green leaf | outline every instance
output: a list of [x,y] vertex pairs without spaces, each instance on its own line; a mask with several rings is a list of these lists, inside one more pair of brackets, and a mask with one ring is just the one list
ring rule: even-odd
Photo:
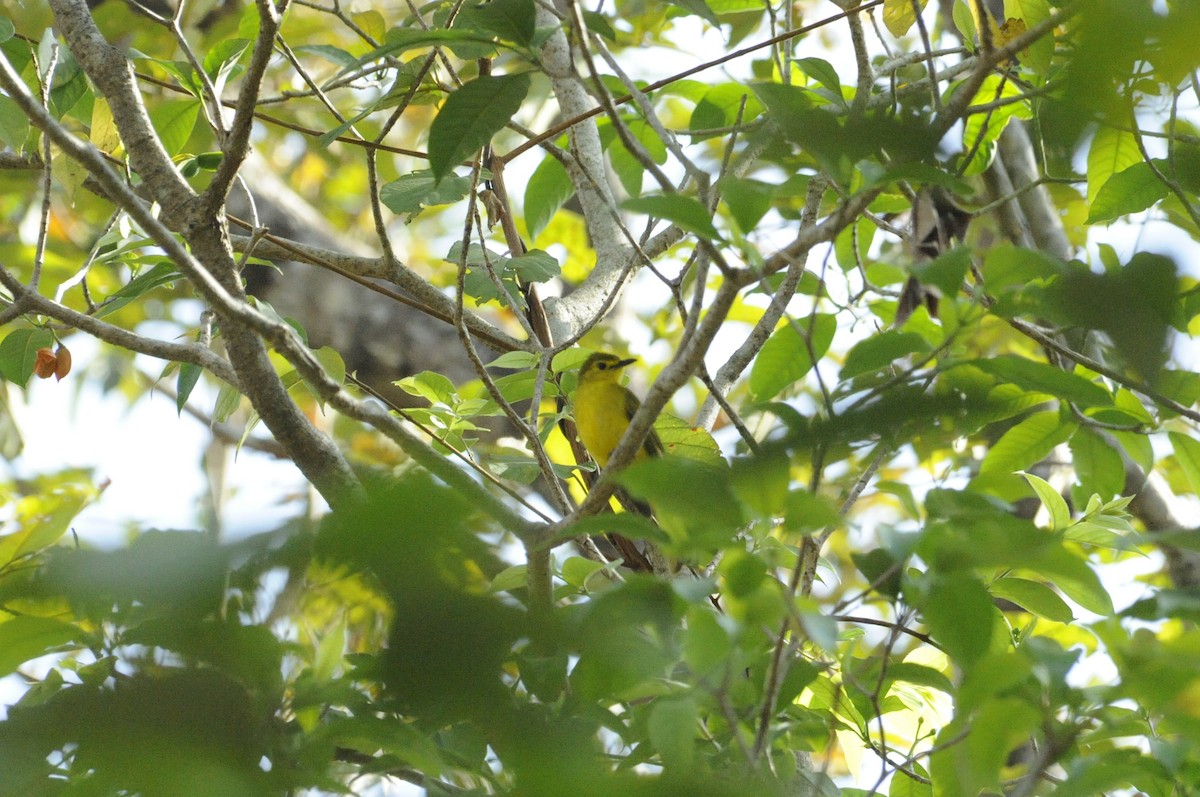
[[1168,357],[1167,337],[1171,319],[1176,307],[1179,281],[1176,264],[1169,257],[1138,251],[1125,266],[1113,273],[1096,274],[1082,267],[1074,268],[1046,287],[1044,311],[1062,323],[1106,332],[1128,365],[1153,382]]
[[203,368],[193,363],[185,362],[180,364],[180,366],[176,381],[176,399],[177,413],[181,414],[194,388],[203,372]]
[[731,464],[733,489],[740,501],[759,517],[775,517],[782,513],[787,498],[790,473],[790,461],[782,447],[765,448],[761,453],[753,456],[734,458]]
[[718,181],[717,186],[721,195],[740,231],[744,234],[751,232],[771,208],[774,196],[775,186],[755,180],[727,176]]
[[[928,774],[917,762],[913,762],[906,770],[898,770],[892,778],[888,788],[888,797],[933,797],[933,786]],[[912,771],[917,776],[925,780],[918,780],[908,775],[908,771]]]
[[617,39],[617,33],[610,23],[607,17],[600,13],[592,11],[583,10],[583,18],[588,29],[607,39],[611,43],[616,43]]
[[401,177],[384,185],[380,190],[380,201],[393,212],[397,214],[407,214],[410,222],[424,207],[438,205],[450,204],[463,198],[470,190],[471,182],[468,178],[451,175],[439,181],[428,170],[421,170]]
[[636,462],[617,477],[635,496],[647,500],[653,507],[660,526],[672,539],[679,553],[707,555],[729,542],[743,522],[741,506],[733,492],[729,469],[675,456],[665,456]]
[[[1129,536],[1128,522],[1104,516],[1100,516],[1094,520],[1080,520],[1063,531],[1063,539],[1085,545],[1100,547],[1123,551],[1128,550],[1135,544]],[[1124,526],[1119,531],[1109,526]]]
[[720,448],[710,433],[702,427],[693,427],[690,423],[664,411],[655,421],[654,426],[667,454],[676,457],[680,457],[715,466],[725,466],[725,460]]
[[324,629],[324,633],[318,640],[313,658],[311,670],[314,677],[320,682],[327,682],[335,676],[343,660],[346,648],[347,619],[345,611],[330,626]]
[[963,745],[957,745],[952,754],[959,757],[959,773],[966,787],[960,794],[976,794],[998,781],[1002,769],[1012,751],[1026,742],[1037,729],[1042,720],[1039,709],[1016,696],[987,700],[971,721],[969,734]]
[[980,174],[991,164],[995,149],[995,143],[1012,118],[1030,119],[1032,115],[1028,100],[1021,98],[1023,90],[1012,81],[998,75],[991,75],[983,82],[972,100],[972,105],[987,105],[1003,100],[1010,101],[1005,105],[972,113],[966,117],[963,133],[962,144],[964,155],[971,154],[970,160],[963,170],[965,176]]
[[41,328],[28,328],[11,331],[0,343],[0,376],[12,383],[25,387],[34,370],[38,349],[51,347],[54,342],[53,334],[47,329]]
[[807,137],[804,128],[807,113],[813,109],[812,93],[798,86],[775,83],[754,83],[750,87],[759,100],[790,138],[803,142],[799,140]]
[[1047,394],[1083,407],[1108,406],[1114,402],[1108,390],[1084,377],[1047,364],[1015,356],[1005,355],[971,361],[972,365],[1005,381],[1017,385],[1026,390]]
[[524,200],[525,220],[530,240],[535,240],[557,212],[574,193],[574,187],[565,168],[557,158],[547,155],[534,171],[526,185]]
[[809,534],[826,528],[838,526],[843,523],[843,519],[836,506],[827,498],[813,495],[806,490],[794,489],[788,493],[786,502],[785,521],[784,525],[787,530],[801,534]]
[[451,94],[430,126],[429,139],[429,160],[432,173],[438,181],[447,176],[455,166],[483,148],[518,112],[530,87],[530,76],[525,74],[498,76],[481,76],[465,84]]
[[750,390],[756,401],[765,401],[774,397],[787,387],[802,379],[828,350],[837,327],[835,315],[829,314],[817,314],[812,320],[802,319],[790,322],[776,329],[760,351],[753,364],[750,377]]
[[708,22],[715,27],[719,27],[720,22],[705,0],[667,0],[670,4],[686,10],[690,14],[698,16]]
[[708,4],[717,15],[732,14],[736,14],[742,12],[757,11],[762,8],[761,3],[756,0],[707,0]]
[[[1043,36],[1020,53],[1020,62],[1042,77],[1048,74],[1054,53],[1054,36]],[[1025,21],[1027,29],[1032,28],[1047,19],[1051,13],[1047,0],[1007,0],[1005,7],[1007,15]]]
[[[89,84],[82,70],[68,50],[60,48],[58,65],[55,71],[53,88],[50,93],[51,110],[60,119],[75,108],[85,96],[90,96]],[[87,110],[90,116],[90,103],[87,103]],[[45,65],[48,61],[44,60],[40,62]]]
[[710,215],[704,207],[694,198],[677,194],[668,194],[641,197],[627,200],[621,204],[623,209],[668,221],[688,231],[710,240],[721,240],[720,234],[713,225]]
[[239,406],[241,402],[242,394],[236,389],[222,382],[215,403],[213,413],[214,420],[219,423],[225,422]]
[[743,123],[761,114],[764,106],[746,86],[736,83],[721,83],[711,87],[697,103],[692,113],[689,123],[689,131],[710,130],[728,127],[735,123],[741,109]]
[[1172,431],[1168,433],[1168,437],[1174,449],[1176,458],[1185,474],[1194,494],[1200,495],[1200,442],[1187,435]]
[[567,559],[562,563],[561,574],[565,582],[582,590],[586,590],[588,582],[592,576],[606,568],[605,563],[597,562],[581,557],[575,556]]
[[1160,372],[1156,388],[1179,403],[1188,407],[1200,400],[1200,374],[1192,371],[1164,369]]
[[995,580],[988,589],[993,596],[1011,601],[1030,613],[1055,622],[1066,623],[1072,622],[1075,618],[1070,608],[1057,593],[1042,583],[1015,577],[1005,577]]
[[654,701],[647,724],[647,729],[651,742],[657,750],[667,771],[686,772],[694,761],[696,746],[695,741],[698,725],[698,708],[691,698],[671,698]]
[[460,20],[456,20],[455,26],[475,30],[483,30],[505,40],[524,46],[528,45],[534,40],[536,12],[534,0],[491,0],[484,4],[468,6],[460,13]]
[[97,318],[102,318],[122,308],[130,302],[154,288],[180,280],[184,277],[171,262],[160,262],[148,270],[140,274],[125,285],[110,295],[109,299],[101,305],[95,314]]
[[[1176,790],[1180,781],[1166,770],[1161,759],[1161,749],[1156,743],[1153,755],[1144,755],[1133,749],[1111,748],[1075,759],[1067,767],[1066,776],[1060,786],[1054,790],[1056,797],[1093,797],[1097,795],[1122,793],[1155,794],[1169,795]],[[1147,731],[1145,737],[1154,738],[1157,732]]]
[[[916,14],[914,10],[912,0],[885,0],[882,14],[884,25],[891,34],[898,38],[904,36],[916,22]],[[927,0],[920,0],[919,7],[923,10]]]
[[[1144,211],[1167,197],[1170,192],[1169,188],[1154,172],[1149,163],[1139,161],[1108,178],[1096,193],[1095,198],[1090,204],[1088,216],[1085,223],[1092,224],[1112,221],[1120,216]],[[1155,163],[1160,170],[1170,168],[1166,159],[1156,159]]]
[[712,611],[702,606],[693,606],[688,610],[686,632],[682,642],[684,656],[689,666],[697,675],[702,676],[723,671],[731,662],[732,643],[728,633],[715,616]]
[[1088,181],[1087,200],[1089,207],[1094,205],[1101,188],[1115,175],[1142,161],[1142,157],[1133,133],[1111,127],[1104,126],[1097,131],[1090,145],[1087,162],[1087,175]]
[[958,294],[962,288],[965,275],[972,262],[973,253],[970,247],[959,246],[937,257],[931,261],[911,264],[908,271],[924,285],[931,285],[938,288],[943,296],[952,297]]
[[975,42],[978,37],[970,5],[973,0],[961,0],[953,4],[952,18],[956,28],[966,42]]
[[849,272],[868,262],[871,245],[875,234],[878,228],[873,222],[865,218],[861,218],[842,230],[835,240],[834,252],[837,263],[844,272]]
[[895,661],[888,664],[886,673],[887,681],[897,681],[930,687],[949,695],[955,694],[955,686],[943,672],[928,666],[905,661]]
[[20,530],[0,537],[0,567],[4,567],[19,557],[37,552],[56,543],[68,530],[73,520],[98,494],[97,489],[89,483],[76,482],[59,486],[51,493],[27,497],[17,503],[17,525]]
[[847,355],[840,373],[840,379],[844,381],[861,374],[875,371],[890,365],[896,360],[911,354],[929,352],[933,347],[918,333],[889,329],[868,338],[856,344]]
[[1055,585],[1062,593],[1085,609],[1101,616],[1111,616],[1114,611],[1111,597],[1095,573],[1080,556],[1059,545],[1045,547],[1023,564],[1026,569],[1043,577]]
[[29,127],[27,118],[16,102],[9,97],[0,95],[0,142],[6,145],[15,152],[21,152],[28,137]]
[[833,66],[826,60],[814,57],[796,59],[796,65],[810,77],[817,81],[829,93],[829,98],[840,104],[845,105],[839,76]]
[[543,250],[533,249],[520,256],[511,259],[507,265],[507,269],[511,269],[523,281],[528,283],[539,282],[545,282],[560,276],[561,269],[557,259]]
[[330,346],[323,346],[311,352],[322,367],[328,377],[339,384],[344,383],[346,376],[346,366],[339,352]]
[[894,599],[899,596],[902,585],[903,562],[896,560],[888,550],[877,548],[865,553],[851,552],[851,558],[855,566],[877,593]]
[[297,52],[317,55],[338,66],[351,68],[357,63],[357,59],[347,51],[331,45],[321,44],[295,46],[293,49]]
[[1080,427],[1074,434],[1069,443],[1076,476],[1085,496],[1098,495],[1105,502],[1123,491],[1125,482],[1125,469],[1120,453],[1101,436],[1087,427]]
[[393,383],[408,394],[426,399],[432,404],[438,404],[453,405],[457,400],[457,395],[454,383],[442,374],[429,371],[424,371],[417,374],[400,379]]
[[503,354],[487,363],[487,367],[492,368],[518,369],[523,370],[532,369],[537,367],[539,360],[539,356],[530,352],[518,351],[512,351]]
[[204,55],[203,68],[209,77],[219,82],[219,78],[228,74],[236,65],[237,61],[250,45],[250,40],[241,38],[231,38],[218,41]]
[[8,18],[0,17],[0,43],[4,42],[12,38],[15,33],[15,28],[12,23]]
[[984,275],[989,292],[1001,292],[1015,288],[1022,288],[1033,280],[1045,279],[1061,273],[1063,269],[1062,262],[1038,250],[1026,249],[1010,246],[999,246],[986,253],[983,269]]
[[648,519],[636,513],[623,512],[619,514],[597,515],[582,519],[563,530],[563,538],[567,539],[581,535],[590,535],[615,533],[632,540],[646,539],[659,544],[667,543],[668,539],[663,530]]
[[919,607],[933,637],[942,645],[957,664],[967,668],[985,654],[990,646],[995,622],[996,612],[989,595],[977,578],[966,572],[957,572],[930,579],[928,593]]
[[382,58],[401,54],[412,49],[435,46],[446,46],[461,52],[495,52],[496,48],[490,35],[482,35],[471,30],[436,28],[426,30],[396,27],[388,30],[384,44],[359,58],[352,64],[338,74],[343,75],[359,67]]
[[79,640],[85,635],[73,625],[49,618],[26,615],[12,617],[0,624],[0,677],[10,674],[25,662],[62,649],[65,645]]
[[523,588],[527,585],[527,564],[509,566],[493,577],[490,587],[491,592],[510,591]]
[[1071,524],[1070,510],[1065,500],[1054,487],[1043,479],[1030,473],[1020,473],[1030,485],[1049,514],[1052,531],[1061,531]]
[[1011,473],[1023,470],[1047,456],[1055,446],[1067,441],[1075,430],[1075,423],[1063,421],[1059,413],[1055,411],[1048,411],[1033,414],[1010,429],[993,445],[984,458],[980,470],[981,474]]
[[164,101],[151,111],[150,116],[154,127],[160,138],[163,147],[169,155],[176,155],[184,148],[192,134],[199,114],[200,102],[194,99]]

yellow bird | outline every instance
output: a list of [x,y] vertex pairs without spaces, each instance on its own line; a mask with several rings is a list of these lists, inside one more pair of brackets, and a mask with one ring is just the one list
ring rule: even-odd
[[[610,353],[595,353],[586,360],[581,369],[574,401],[575,409],[575,421],[580,440],[594,460],[602,467],[606,466],[612,452],[621,440],[640,404],[639,399],[619,382],[623,368],[637,361],[635,358],[621,359]],[[661,455],[664,450],[662,443],[656,432],[651,429],[634,460]]]

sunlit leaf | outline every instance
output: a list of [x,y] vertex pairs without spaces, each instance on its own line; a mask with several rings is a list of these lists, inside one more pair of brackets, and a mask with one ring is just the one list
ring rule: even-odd
[[1176,458],[1179,463],[1195,493],[1200,494],[1200,442],[1190,436],[1173,431],[1168,433],[1168,437],[1174,449]]
[[525,221],[531,239],[536,239],[557,211],[574,194],[574,187],[562,163],[548,154],[534,171],[526,185],[524,200]]
[[1047,411],[1033,414],[1010,429],[990,448],[981,465],[981,473],[1010,473],[1027,468],[1047,455],[1055,446],[1067,441],[1075,431],[1075,423],[1062,420],[1059,412]]
[[836,318],[832,315],[818,314],[810,320],[804,319],[794,320],[777,329],[764,345],[752,367],[750,379],[750,390],[757,400],[769,400],[804,377],[829,348],[836,329]]
[[[1105,223],[1124,215],[1138,213],[1147,209],[1168,196],[1169,188],[1156,174],[1149,163],[1138,162],[1110,176],[1099,189],[1090,205],[1087,224]],[[1153,161],[1158,169],[1170,168],[1165,158]]]
[[1093,138],[1088,154],[1087,165],[1088,188],[1087,199],[1089,207],[1094,207],[1098,195],[1102,187],[1115,175],[1142,161],[1142,157],[1133,134],[1110,126],[1101,126]]
[[35,616],[12,616],[0,624],[0,675],[9,675],[25,662],[59,650],[66,644],[82,640],[85,636],[76,626],[55,619]]
[[151,112],[151,119],[167,153],[173,155],[181,152],[193,132],[199,113],[201,103],[197,100],[168,100],[155,107]]
[[[884,25],[893,36],[898,37],[904,36],[916,21],[916,12],[912,0],[885,0],[882,15]],[[919,0],[919,10],[924,10],[926,0]]]
[[1047,511],[1050,519],[1050,530],[1055,531],[1060,531],[1070,524],[1070,510],[1064,498],[1049,483],[1037,476],[1029,473],[1021,473],[1032,488]]

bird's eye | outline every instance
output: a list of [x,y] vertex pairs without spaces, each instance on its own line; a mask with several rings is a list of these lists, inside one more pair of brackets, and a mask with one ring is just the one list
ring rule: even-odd
[[600,370],[606,370],[608,366],[607,365],[606,363],[599,363],[598,366]]

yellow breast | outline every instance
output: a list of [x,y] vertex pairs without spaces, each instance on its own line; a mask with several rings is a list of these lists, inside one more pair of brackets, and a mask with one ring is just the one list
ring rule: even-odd
[[602,467],[606,465],[612,451],[616,447],[628,426],[629,422],[626,412],[626,389],[613,381],[581,382],[575,394],[575,421],[580,439],[594,460]]

